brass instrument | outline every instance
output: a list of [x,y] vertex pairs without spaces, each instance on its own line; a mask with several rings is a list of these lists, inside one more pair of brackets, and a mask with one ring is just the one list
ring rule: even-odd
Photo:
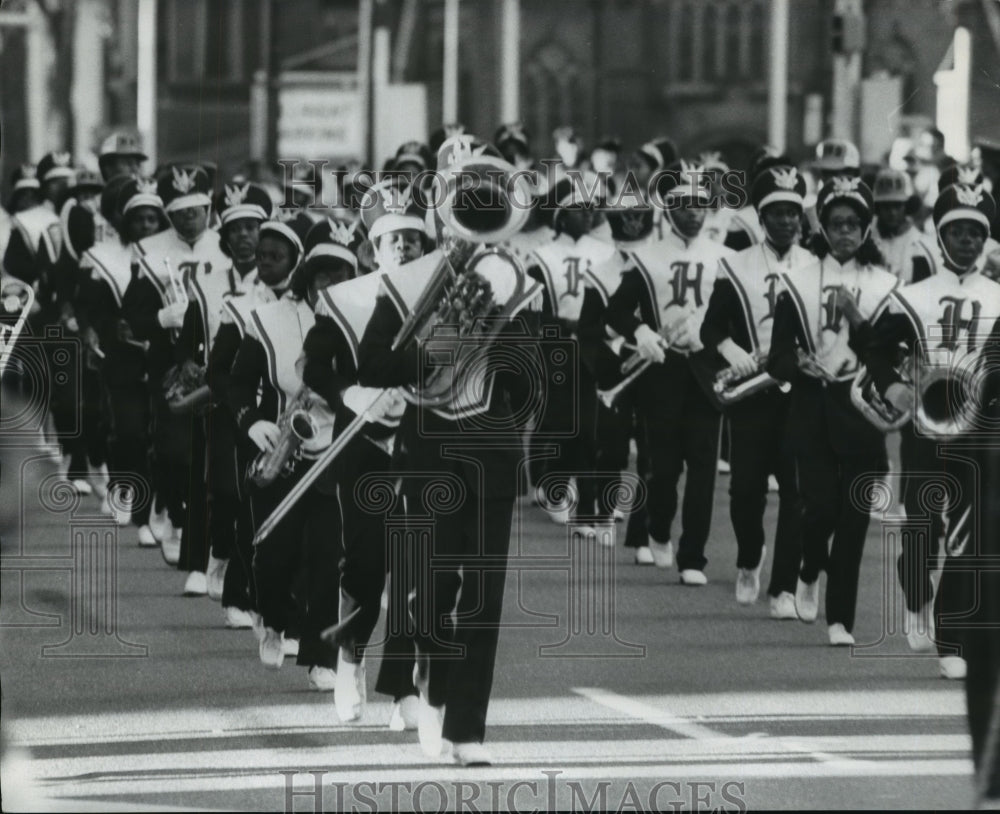
[[188,360],[183,363],[175,366],[168,371],[163,380],[164,397],[169,410],[175,414],[188,414],[198,411],[210,402],[211,394],[206,378],[206,368]]
[[182,280],[179,279],[170,262],[169,258],[164,258],[163,262],[166,269],[173,297],[173,302],[188,305],[189,299]]
[[[500,249],[481,250],[482,244],[503,242],[521,230],[531,213],[523,203],[531,199],[525,178],[504,160],[483,155],[470,157],[450,167],[444,176],[445,191],[436,213],[447,232],[447,248],[391,345],[394,351],[434,339],[475,337],[484,344],[493,340],[501,328],[504,316],[510,316],[505,304],[517,301],[525,286],[524,271],[513,256]],[[320,455],[254,534],[254,545],[266,538],[304,493],[372,419],[369,412],[395,389],[380,390],[365,410],[358,414]],[[421,385],[397,389],[407,402],[426,408],[442,407],[465,392],[464,381],[454,378],[478,370],[477,366],[448,365],[435,368]],[[475,268],[488,257],[500,257],[512,276],[511,280],[491,280]],[[503,305],[497,304],[497,282],[513,284],[513,293],[503,298]]]
[[[625,377],[612,387],[606,390],[597,390],[598,399],[608,408],[611,409],[620,395],[654,363],[652,359],[643,359],[637,352],[636,346],[625,342],[620,348],[624,350],[633,351],[621,362],[620,373]],[[670,350],[672,346],[666,339],[661,337],[661,346],[665,352]]]
[[727,406],[776,385],[782,393],[790,392],[791,386],[789,382],[781,382],[768,374],[765,369],[767,355],[758,351],[755,355],[756,371],[748,376],[738,377],[731,367],[726,367],[718,372],[713,383],[713,392],[721,405]]
[[986,381],[985,368],[979,364],[980,357],[970,357],[971,365],[957,364],[944,365],[927,363],[921,366],[916,375],[915,405],[913,411],[913,421],[918,434],[938,440],[949,440],[967,433],[975,428],[980,408],[983,404],[983,393]]
[[317,438],[320,433],[319,424],[309,411],[313,401],[313,394],[304,384],[291,400],[277,422],[280,433],[280,438],[271,451],[261,451],[251,464],[248,474],[253,483],[259,487],[269,486],[280,477],[286,477],[292,473],[298,461],[302,459],[303,445]]
[[[912,419],[912,410],[901,410],[880,395],[876,389],[871,375],[864,365],[852,382],[850,393],[852,403],[873,426],[886,433],[896,431]],[[905,384],[912,385],[912,378],[909,373],[911,358],[904,344],[900,344],[897,351],[895,370]]]
[[16,278],[8,278],[3,283],[0,292],[0,305],[4,315],[18,314],[13,326],[0,320],[0,375],[4,372],[16,342],[23,330],[35,302],[35,292],[33,287]]

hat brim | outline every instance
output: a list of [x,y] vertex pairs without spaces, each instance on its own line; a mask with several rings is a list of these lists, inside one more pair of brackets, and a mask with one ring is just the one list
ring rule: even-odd
[[204,206],[211,207],[211,200],[207,194],[203,193],[193,193],[179,196],[168,203],[165,208],[165,212],[169,213],[183,209]]
[[235,220],[252,218],[257,220],[264,221],[268,219],[268,215],[262,207],[256,204],[240,204],[223,210],[221,217],[221,225],[225,225],[230,222]]
[[165,212],[162,201],[158,195],[148,194],[136,194],[130,198],[124,205],[122,209],[124,214],[132,209],[140,207],[152,207]]
[[754,205],[758,212],[762,211],[765,207],[775,203],[792,203],[804,209],[804,198],[799,194],[790,190],[780,190],[769,193]]
[[300,239],[298,235],[291,227],[284,223],[279,221],[265,221],[261,226],[260,231],[261,235],[270,232],[279,234],[291,243],[297,252],[300,259],[303,254],[303,247]]
[[409,229],[426,234],[426,228],[423,219],[413,215],[403,215],[391,213],[387,213],[376,219],[372,224],[369,231],[369,239],[373,241],[382,236],[391,232]]
[[948,224],[963,220],[976,222],[982,226],[986,231],[988,236],[990,229],[990,221],[984,213],[977,209],[966,207],[957,207],[945,213],[936,224],[936,229],[939,231]]
[[331,257],[341,259],[349,263],[357,272],[358,264],[357,255],[347,248],[341,245],[333,243],[321,243],[311,249],[305,257],[306,262],[318,257]]

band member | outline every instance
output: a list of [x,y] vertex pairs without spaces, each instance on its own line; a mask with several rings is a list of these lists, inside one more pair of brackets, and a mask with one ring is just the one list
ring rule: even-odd
[[887,269],[896,275],[902,285],[918,281],[930,275],[936,269],[935,251],[908,217],[907,208],[913,203],[915,194],[909,176],[904,172],[884,168],[876,176],[872,187],[875,216],[875,225],[871,236],[884,259]]
[[[614,246],[590,235],[605,219],[593,203],[584,199],[568,178],[551,188],[545,208],[552,213],[555,237],[552,242],[535,250],[528,261],[527,274],[543,286],[543,296],[540,326],[545,335],[554,339],[575,340],[588,278],[592,271],[610,261],[615,254]],[[600,514],[609,520],[613,506],[601,512],[596,511],[597,485],[592,474],[595,470],[597,405],[596,384],[586,365],[578,365],[577,375],[564,376],[560,387],[556,369],[547,371],[546,404],[532,435],[532,447],[555,444],[558,449],[555,459],[546,459],[541,451],[532,451],[532,481],[537,487],[548,474],[558,473],[566,481],[554,491],[568,491],[571,478],[575,478],[578,492],[576,513],[591,522]],[[553,509],[543,495],[539,499],[557,522],[569,522],[571,508]],[[581,526],[581,533],[597,533],[590,525]]]
[[[386,550],[386,512],[375,513],[360,503],[355,484],[368,473],[390,471],[391,460],[385,442],[396,427],[401,410],[391,395],[376,401],[379,390],[357,386],[359,342],[372,315],[383,276],[388,273],[406,274],[414,251],[424,252],[423,220],[406,195],[396,198],[385,183],[372,188],[361,203],[362,216],[369,227],[378,267],[374,273],[322,290],[315,325],[306,339],[304,381],[334,409],[339,403],[347,406],[350,420],[359,413],[378,414],[390,429],[367,430],[346,448],[336,464],[344,526],[344,557],[341,562],[340,623],[323,635],[339,654],[334,702],[342,722],[359,720],[364,714],[364,655],[379,617],[387,567],[390,574],[386,636],[376,690],[394,697],[389,726],[393,729],[416,729],[417,692],[413,683],[414,645],[406,630],[407,597],[413,586],[405,550]],[[351,278],[357,271],[357,255],[364,233],[363,226],[331,222],[314,227],[308,237],[307,262],[342,265],[342,273]],[[394,420],[385,418],[395,409]],[[393,238],[396,232],[412,233]]]
[[[962,565],[963,558],[973,556],[984,548],[977,532],[988,512],[981,496],[991,495],[990,484],[979,480],[991,471],[985,444],[985,419],[979,416],[939,432],[925,419],[949,414],[948,406],[958,401],[989,403],[979,393],[963,391],[962,371],[983,370],[994,374],[1000,310],[1000,285],[982,275],[982,249],[996,210],[992,197],[980,188],[954,184],[938,196],[933,212],[944,266],[936,274],[894,292],[887,308],[872,329],[874,339],[865,359],[877,390],[900,411],[916,411],[916,418],[903,436],[915,439],[908,458],[915,471],[932,473],[946,468],[949,478],[958,478],[960,487],[946,508],[945,562],[935,596],[930,576],[938,547],[937,539],[915,534],[905,537],[897,567],[907,606],[906,627],[911,648],[928,650],[936,640],[941,674],[946,678],[964,678],[970,650],[964,638],[970,608],[975,609],[979,596],[975,570]],[[919,393],[902,381],[895,356],[900,342],[907,346],[919,369],[914,377]],[[927,511],[917,498],[906,500],[907,511],[916,519]],[[936,369],[948,375],[940,382],[941,393],[921,381],[932,381]],[[963,447],[953,444],[963,439],[981,442]],[[935,618],[950,620],[935,626]]]
[[878,264],[881,258],[870,239],[872,220],[871,192],[859,179],[834,178],[823,186],[817,200],[820,231],[815,247],[816,260],[782,276],[783,290],[776,305],[767,372],[793,385],[787,428],[795,448],[803,510],[802,523],[802,563],[796,588],[795,604],[799,619],[810,624],[818,618],[819,572],[827,571],[826,615],[830,645],[852,645],[860,567],[870,510],[855,499],[851,486],[860,475],[886,472],[885,449],[882,436],[851,403],[850,387],[860,365],[849,344],[850,332],[879,312],[898,280]]
[[[223,255],[231,258],[226,266],[200,266],[187,277],[190,299],[176,347],[175,360],[192,371],[205,371],[206,381],[212,346],[220,326],[226,300],[245,294],[256,282],[256,254],[260,223],[270,218],[272,205],[269,194],[261,187],[247,183],[227,185],[216,197],[213,209],[220,214],[219,247]],[[202,582],[210,598],[224,599],[226,564],[235,545],[236,521],[238,511],[235,459],[236,432],[229,411],[222,405],[209,404],[200,420],[193,421],[191,454],[193,474],[202,476],[189,498],[189,517],[201,519],[202,530],[189,536],[190,545],[181,550],[182,567],[189,571],[189,585],[185,593],[201,593]],[[247,577],[243,576],[233,586],[238,596],[246,594]]]
[[[249,490],[255,529],[268,517],[302,475],[319,446],[302,446],[303,460],[275,458],[292,438],[292,416],[296,409],[307,410],[317,424],[316,444],[331,440],[332,415],[313,403],[301,379],[299,362],[305,338],[314,323],[314,310],[320,291],[332,283],[331,276],[314,267],[299,268],[303,252],[301,237],[288,224],[270,221],[261,225],[258,254],[261,261],[274,252],[275,266],[294,268],[289,291],[278,301],[263,305],[253,311],[230,373],[228,401],[240,430],[262,453],[251,469]],[[320,634],[337,622],[337,564],[342,554],[341,517],[333,474],[326,471],[267,537],[260,541],[253,552],[253,574],[262,626],[258,654],[263,665],[279,669],[287,652],[285,641],[300,622],[297,663],[308,668],[310,683],[315,689],[330,689],[337,659],[321,641]],[[298,572],[303,572],[304,596],[295,596]]]
[[[405,452],[401,465],[408,515],[436,518],[434,534],[416,564],[419,572],[409,606],[417,631],[417,684],[421,693],[418,730],[423,751],[432,757],[442,754],[442,737],[452,743],[454,760],[464,765],[486,765],[492,760],[482,743],[496,657],[513,508],[522,457],[517,450],[521,427],[511,419],[522,398],[514,374],[500,373],[490,365],[463,366],[459,358],[454,367],[438,368],[441,375],[465,368],[473,379],[447,385],[448,403],[435,408],[407,407],[396,439]],[[383,285],[359,349],[359,384],[374,387],[420,386],[423,394],[440,380],[428,378],[413,342],[394,349],[398,335],[442,258],[431,255],[418,261],[422,267],[398,272],[391,287]],[[519,279],[517,265],[495,254],[458,262],[457,273],[480,293],[479,276],[489,281],[491,302],[498,303],[509,318],[539,293],[536,286],[514,285]],[[513,168],[468,137],[459,136],[443,144],[436,165],[450,171],[442,178],[451,188],[455,173],[490,168],[513,175]],[[475,189],[467,192],[452,190],[454,205],[441,209],[442,229],[452,259],[466,254],[451,242],[460,230],[455,213],[499,214],[480,211],[491,202],[479,200]],[[460,483],[467,496],[451,511],[434,514],[423,487],[432,475]],[[462,308],[453,304],[439,318],[454,328]],[[498,427],[507,444],[484,444],[482,432],[496,440]],[[457,338],[452,350],[459,355],[467,346]],[[522,212],[513,208],[504,214],[515,220]],[[499,241],[509,236],[491,233]]]
[[[769,592],[772,618],[795,619],[794,593],[801,554],[799,504],[794,455],[786,429],[790,398],[773,386],[731,405],[728,412],[731,442],[730,514],[737,542],[736,600],[741,604],[753,604],[759,596],[760,574],[765,554],[763,516],[767,501],[768,476],[773,474],[779,482],[779,508]],[[756,176],[750,194],[765,234],[765,240],[721,261],[721,272],[713,290],[701,330],[701,339],[706,347],[716,349],[738,379],[760,374],[770,346],[775,307],[783,273],[794,277],[796,269],[814,258],[798,245],[806,182],[793,166],[772,166]]]
[[[150,482],[150,397],[144,345],[135,339],[123,313],[123,299],[134,273],[132,244],[166,229],[169,223],[152,179],[133,179],[120,176],[107,185],[102,196],[102,215],[115,231],[114,236],[96,244],[84,252],[80,262],[81,273],[89,274],[81,286],[79,311],[86,337],[91,329],[105,358],[102,378],[110,413],[109,444],[110,475],[108,490],[130,489],[126,473],[146,483]],[[150,502],[146,501],[131,511],[125,521],[138,526],[138,541],[140,546],[157,546],[158,542],[149,526]],[[119,493],[118,499],[124,508],[131,502]]]
[[656,192],[671,233],[653,245],[630,252],[630,269],[623,274],[621,284],[609,300],[605,324],[635,345],[640,358],[652,364],[636,384],[640,408],[644,413],[651,460],[651,473],[648,484],[649,545],[657,567],[669,568],[674,562],[671,528],[677,508],[677,483],[686,464],[687,470],[682,516],[682,528],[677,559],[682,584],[706,585],[704,551],[710,528],[716,463],[719,443],[720,415],[698,382],[688,356],[702,348],[699,332],[720,260],[733,252],[700,235],[710,194],[700,167],[681,161],[659,176]]
[[[174,165],[161,174],[158,191],[172,228],[132,244],[139,271],[124,294],[123,310],[137,340],[149,342],[147,362],[153,408],[155,513],[151,519],[152,530],[161,542],[161,551],[168,564],[181,566],[182,552],[204,551],[204,545],[192,537],[205,535],[205,515],[189,517],[189,503],[193,489],[204,491],[204,478],[191,467],[192,436],[200,419],[193,415],[174,415],[168,407],[162,385],[166,373],[176,363],[174,346],[189,304],[187,281],[195,272],[229,268],[230,262],[219,247],[219,234],[208,228],[211,186],[208,174],[198,166],[187,170]],[[188,566],[190,595],[204,595],[207,590],[204,578],[190,577],[190,573],[205,573]],[[183,565],[194,566],[186,558]]]

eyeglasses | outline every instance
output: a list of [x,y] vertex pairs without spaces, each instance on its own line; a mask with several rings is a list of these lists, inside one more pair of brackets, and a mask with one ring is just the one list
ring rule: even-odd
[[847,231],[849,232],[861,229],[861,223],[859,219],[855,218],[848,218],[846,219],[831,219],[827,225],[827,230],[832,232]]

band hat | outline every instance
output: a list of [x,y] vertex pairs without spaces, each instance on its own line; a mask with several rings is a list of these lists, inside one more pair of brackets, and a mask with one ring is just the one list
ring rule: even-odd
[[262,221],[270,219],[273,211],[273,202],[270,193],[262,186],[249,182],[241,184],[235,182],[225,186],[215,197],[214,206],[216,211],[220,213],[220,222],[222,226],[232,221],[245,218],[250,218]]
[[860,154],[858,148],[851,141],[844,139],[828,139],[818,143],[816,149],[816,159],[813,166],[820,170],[836,171],[849,170],[858,170],[860,166]]
[[212,207],[210,195],[211,186],[208,174],[201,166],[192,166],[188,168],[178,165],[174,165],[164,172],[158,185],[158,193],[167,213],[193,207]]
[[414,201],[411,188],[406,180],[398,178],[386,178],[371,186],[365,193],[361,202],[361,215],[363,224],[367,230],[369,239],[373,241],[390,232],[411,229],[427,234],[423,213]]
[[654,171],[664,168],[674,163],[678,158],[678,153],[676,145],[671,138],[662,137],[650,141],[642,145],[637,152],[646,158]]
[[74,172],[74,180],[70,190],[80,190],[84,189],[97,190],[102,190],[105,185],[103,178],[97,173],[91,170],[84,168],[80,168]]
[[779,165],[769,167],[757,175],[752,184],[750,194],[753,207],[758,213],[770,204],[782,202],[792,203],[803,209],[807,188],[805,179],[794,166],[783,166]]
[[697,159],[698,163],[701,164],[706,171],[711,171],[728,172],[730,169],[729,165],[723,160],[721,152],[717,151],[707,151],[700,154]]
[[328,218],[313,226],[308,232],[304,244],[305,262],[321,257],[332,257],[341,259],[350,264],[354,271],[358,271],[358,256],[361,246],[366,239],[364,225],[358,220],[349,221],[340,219]]
[[[104,186],[101,192],[99,205],[101,214],[107,221],[111,222],[122,213],[121,207],[122,201],[120,197],[122,189],[128,184],[134,182],[134,177],[123,175],[118,175],[108,181]],[[162,213],[162,205],[160,209]]]
[[656,176],[654,203],[659,206],[669,207],[685,198],[703,202],[712,200],[706,170],[699,164],[681,159],[672,164]]
[[885,168],[878,172],[873,183],[872,194],[874,203],[905,203],[915,195],[911,179],[907,173],[889,168]]
[[108,158],[114,156],[128,156],[137,158],[144,161],[149,157],[144,153],[141,137],[137,134],[125,132],[115,132],[110,135],[102,142],[99,152],[99,159]]
[[52,152],[46,153],[37,165],[37,174],[42,183],[57,178],[72,178],[74,174],[70,152]]
[[873,205],[872,192],[859,178],[834,177],[823,185],[819,192],[817,199],[817,211],[820,221],[823,220],[825,211],[831,206],[839,202],[847,202],[861,208],[866,218],[870,221]]
[[518,145],[524,153],[530,153],[530,147],[529,136],[522,122],[512,122],[500,126],[497,130],[494,136],[493,142],[498,148],[505,143],[512,142]]
[[17,191],[27,189],[40,189],[40,183],[37,173],[37,167],[29,163],[21,165],[15,169],[12,175],[12,185],[13,191]]
[[654,208],[646,203],[638,206],[626,207],[616,207],[605,210],[605,214],[615,243],[619,245],[625,245],[637,243],[644,241],[652,234],[654,227]]
[[967,165],[952,164],[941,170],[937,183],[939,193],[951,186],[958,184],[975,187],[983,185],[984,178],[981,172],[975,168]]
[[936,230],[940,236],[941,230],[950,223],[962,220],[973,221],[982,226],[988,235],[993,221],[996,217],[996,205],[994,199],[983,187],[956,184],[947,188],[939,194],[933,209],[933,218]]
[[118,194],[118,207],[123,214],[135,208],[146,206],[155,208],[165,213],[165,209],[162,199],[159,195],[157,182],[150,178],[129,178],[121,188]]
[[443,124],[433,132],[428,139],[428,145],[432,156],[437,156],[438,152],[445,141],[454,136],[463,134],[467,131],[465,125],[457,122]]
[[399,147],[392,161],[392,166],[394,169],[403,164],[409,163],[416,164],[422,170],[428,169],[430,160],[430,150],[426,145],[418,141],[408,141]]
[[303,240],[299,233],[303,228],[298,221],[290,222],[285,222],[273,220],[267,220],[260,225],[260,236],[262,237],[266,234],[278,235],[290,243],[296,253],[296,259],[293,268],[299,265],[303,257],[304,251]]

